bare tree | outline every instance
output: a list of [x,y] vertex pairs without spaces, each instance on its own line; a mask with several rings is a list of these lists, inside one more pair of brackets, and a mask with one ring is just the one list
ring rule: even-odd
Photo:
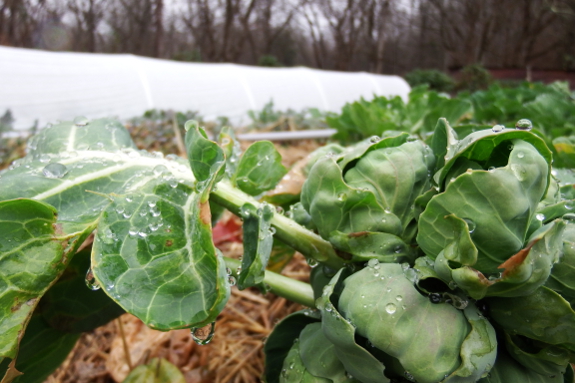
[[68,0],[67,5],[67,9],[73,14],[75,21],[74,33],[72,34],[74,39],[74,49],[80,51],[97,52],[97,44],[98,34],[97,30],[100,23],[104,17],[104,12],[105,0]]

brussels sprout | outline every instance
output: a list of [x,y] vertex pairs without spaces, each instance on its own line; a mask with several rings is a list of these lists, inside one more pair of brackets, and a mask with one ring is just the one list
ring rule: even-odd
[[[406,377],[420,383],[449,382],[474,382],[487,373],[495,361],[497,344],[494,329],[473,303],[468,302],[459,309],[446,302],[434,303],[413,285],[414,270],[398,264],[389,264],[372,261],[369,266],[345,278],[341,271],[328,284],[321,299],[322,323],[326,337],[336,344],[336,350],[347,371],[353,374],[358,361],[348,362],[344,352],[357,354],[358,348],[380,361],[385,367],[384,375],[388,378]],[[342,338],[341,323],[350,325],[354,330],[354,338],[367,340],[362,345],[349,341],[347,345],[336,341]],[[381,371],[375,368],[373,373],[361,381],[381,381]]]

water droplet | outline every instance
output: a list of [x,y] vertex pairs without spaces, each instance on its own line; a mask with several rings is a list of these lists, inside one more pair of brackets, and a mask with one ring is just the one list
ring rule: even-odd
[[523,166],[516,164],[511,164],[510,168],[515,176],[519,181],[523,181],[525,179],[526,171]]
[[493,172],[496,168],[494,166],[490,166],[488,169],[489,172]]
[[77,116],[79,117],[75,117],[73,121],[75,125],[81,127],[86,126],[89,124],[89,120],[86,117],[82,116]]
[[377,136],[374,136],[370,137],[369,141],[374,144],[379,142],[381,139],[381,138]]
[[397,295],[395,299],[398,301],[402,301],[403,297],[401,295]]
[[66,175],[68,171],[65,165],[58,163],[50,163],[43,168],[43,175],[48,178],[52,178],[57,179],[61,178],[65,175]]
[[158,230],[164,224],[161,222],[156,222],[158,223],[153,223],[148,226],[150,230],[150,231],[154,232]]
[[213,322],[206,326],[199,328],[195,327],[191,329],[191,334],[192,338],[196,344],[201,345],[205,345],[211,342],[214,336],[215,332],[215,322]]
[[307,264],[311,267],[309,268],[314,268],[318,265],[318,261],[315,259],[310,257],[306,259]]
[[541,213],[540,213],[536,215],[536,219],[540,221],[544,221],[545,219],[545,215]]
[[343,201],[342,202],[346,200],[347,199],[347,195],[346,194],[342,192],[343,193],[339,193],[337,197],[339,201]]
[[524,130],[528,131],[532,129],[533,127],[533,125],[531,121],[527,119],[521,119],[515,124],[516,129],[520,130]]
[[405,378],[410,381],[413,382],[415,382],[415,379],[413,375],[407,371],[405,371],[404,374]]
[[93,291],[97,291],[101,288],[95,277],[91,268],[89,268],[86,274],[85,281],[87,287]]
[[154,167],[153,170],[154,175],[159,176],[165,173],[169,173],[169,171],[167,167],[163,165],[158,165]]
[[431,302],[432,303],[437,304],[441,302],[442,302],[442,298],[440,294],[436,293],[430,293],[428,297]]
[[233,275],[229,275],[228,278],[228,282],[230,286],[235,286],[236,284],[236,280],[234,276]]
[[128,233],[130,236],[135,237],[137,234],[138,236],[138,230],[135,228],[130,228],[128,231]]
[[517,153],[517,157],[520,159],[524,158],[524,156],[525,156],[523,152],[521,152],[521,151]]
[[492,131],[495,133],[498,133],[504,130],[506,128],[502,125],[497,124],[492,127]]
[[276,228],[274,227],[270,227],[269,229],[269,233],[272,235],[274,235],[276,232]]
[[175,179],[170,179],[168,182],[169,186],[172,188],[176,188],[178,185],[178,181]]
[[159,217],[161,214],[160,210],[156,208],[150,208],[150,212],[153,217]]
[[373,258],[369,260],[367,265],[369,266],[367,267],[373,267],[377,265],[379,265],[379,260],[378,260],[374,258]]
[[129,211],[126,210],[123,214],[123,216],[126,220],[127,219],[131,217],[133,213]]
[[386,312],[390,314],[392,314],[396,312],[396,305],[392,303],[388,303],[385,307]]
[[475,231],[476,227],[476,226],[475,222],[469,219],[462,219],[467,223],[469,234],[471,234]]
[[574,207],[570,204],[566,204],[564,205],[565,209],[570,210],[574,209],[572,208]]

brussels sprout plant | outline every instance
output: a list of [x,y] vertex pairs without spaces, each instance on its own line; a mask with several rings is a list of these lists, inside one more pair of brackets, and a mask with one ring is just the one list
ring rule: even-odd
[[[265,343],[267,366],[263,379],[268,382],[389,382],[454,383],[573,382],[572,363],[575,351],[575,224],[573,212],[575,176],[567,169],[552,169],[552,152],[525,120],[512,130],[497,126],[458,137],[445,119],[440,119],[433,134],[423,139],[407,133],[389,131],[349,147],[331,144],[312,154],[306,167],[307,178],[300,192],[282,195],[278,184],[287,171],[271,142],[255,142],[242,154],[230,130],[225,128],[213,142],[195,122],[186,123],[187,159],[138,150],[122,125],[116,121],[79,119],[45,128],[28,143],[28,154],[0,174],[0,359],[5,381],[41,382],[71,350],[80,332],[88,331],[128,311],[150,327],[161,331],[190,328],[195,341],[203,345],[212,338],[215,320],[228,300],[231,286],[269,291],[309,307],[282,319]],[[226,258],[212,243],[212,226],[225,208],[243,219],[244,253],[241,260]],[[309,285],[266,270],[275,241],[280,241],[305,255],[312,266]],[[206,326],[213,331],[206,337],[198,329]]]

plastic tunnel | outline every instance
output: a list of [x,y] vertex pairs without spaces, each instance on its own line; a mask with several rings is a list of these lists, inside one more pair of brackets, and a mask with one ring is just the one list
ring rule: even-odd
[[362,98],[370,99],[375,95],[407,97],[410,87],[401,77],[395,76],[317,70],[303,67],[287,68],[268,68],[231,64],[186,63],[128,55],[55,52],[6,47],[0,47],[0,115],[9,108],[15,120],[14,127],[19,130],[29,128],[37,121],[40,127],[49,122],[71,119],[80,114],[89,118],[106,117],[129,118],[138,116],[148,109],[170,109],[180,111],[197,111],[208,120],[222,115],[229,117],[233,123],[247,122],[247,111],[260,109],[272,99],[277,110],[315,108],[325,111],[339,111],[344,104]]

